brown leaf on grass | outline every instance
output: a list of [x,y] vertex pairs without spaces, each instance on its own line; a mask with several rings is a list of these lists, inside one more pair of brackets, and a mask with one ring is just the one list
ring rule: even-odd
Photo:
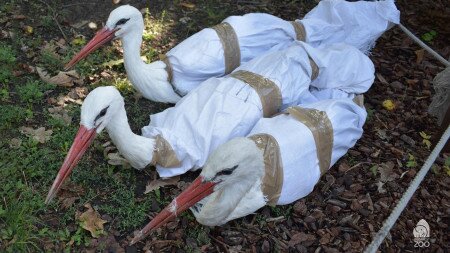
[[70,91],[67,96],[68,96],[73,99],[79,99],[84,98],[86,97],[88,93],[88,89],[85,87],[76,87]]
[[65,182],[61,187],[61,189],[58,193],[58,198],[61,203],[62,210],[63,209],[67,209],[71,207],[74,203],[76,200],[80,199],[80,195],[84,195],[85,189],[81,186],[74,183],[69,180],[69,181]]
[[181,6],[186,8],[191,9],[195,8],[195,4],[187,2],[184,2],[180,3]]
[[44,81],[48,83],[53,84],[64,87],[70,87],[76,84],[80,85],[83,84],[83,81],[78,73],[74,70],[73,70],[66,72],[61,71],[55,76],[51,77],[46,71],[39,67],[36,67],[36,70],[40,78]]
[[66,126],[69,126],[71,124],[72,118],[73,117],[69,116],[67,111],[61,106],[57,107],[49,108],[48,110],[50,114],[53,118],[61,120]]
[[16,149],[20,147],[22,142],[21,140],[17,138],[14,138],[10,140],[9,145],[11,148]]
[[37,129],[35,129],[28,127],[20,127],[19,130],[21,132],[27,136],[32,138],[40,143],[44,143],[49,140],[50,140],[52,132],[52,130],[45,130],[45,127],[41,127]]
[[161,178],[150,181],[147,185],[144,194],[146,194],[160,188],[161,187],[169,185],[177,185],[178,182],[180,178],[178,175],[177,177],[173,177],[165,179],[164,179]]
[[88,203],[84,205],[84,206],[89,209],[83,213],[79,215],[76,215],[76,219],[80,221],[80,224],[82,228],[90,232],[92,236],[92,237],[97,238],[102,234],[104,233],[104,228],[103,224],[107,223],[107,221],[103,220],[100,216],[98,212],[92,208],[92,206]]
[[62,200],[62,204],[61,205],[62,209],[67,209],[71,207],[74,203],[75,201],[79,199],[79,197],[68,197],[70,198],[65,198]]

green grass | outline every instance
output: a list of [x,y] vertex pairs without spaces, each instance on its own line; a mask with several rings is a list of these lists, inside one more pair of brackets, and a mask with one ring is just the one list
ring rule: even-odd
[[14,77],[13,72],[13,66],[16,60],[15,51],[11,46],[4,43],[5,42],[0,42],[0,83],[6,84],[10,82],[13,78]]
[[24,85],[17,85],[16,88],[17,93],[20,98],[22,102],[41,103],[44,96],[44,92],[51,89],[53,89],[57,86],[54,85],[42,82],[43,81],[29,79]]
[[7,105],[0,105],[0,111],[1,109],[0,118],[0,130],[2,130],[13,127],[13,126],[22,124],[26,119],[34,118],[33,117],[33,113],[34,112],[29,109],[24,108],[20,106],[12,105]]

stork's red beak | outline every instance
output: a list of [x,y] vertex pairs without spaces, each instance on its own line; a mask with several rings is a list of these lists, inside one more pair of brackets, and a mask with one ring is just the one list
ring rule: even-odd
[[47,204],[51,201],[59,190],[62,184],[79,161],[89,146],[96,135],[96,129],[94,128],[88,130],[85,126],[81,125],[76,135],[73,143],[68,153],[48,194],[45,203]]
[[79,53],[74,56],[69,63],[66,64],[65,69],[66,71],[73,67],[74,65],[84,58],[93,51],[114,38],[115,36],[115,32],[119,29],[112,29],[112,30],[106,27],[105,27],[96,33],[96,34],[85,46],[85,47],[81,49]]
[[168,222],[176,218],[180,214],[184,211],[195,205],[196,203],[212,193],[214,192],[214,187],[217,183],[208,181],[204,181],[204,177],[199,176],[192,184],[181,193],[164,209],[156,216],[134,237],[130,243],[131,245],[137,242],[145,237],[149,232],[162,226]]

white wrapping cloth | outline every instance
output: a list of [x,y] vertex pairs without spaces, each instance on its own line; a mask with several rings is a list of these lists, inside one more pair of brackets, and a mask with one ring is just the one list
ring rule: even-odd
[[314,8],[301,20],[296,20],[296,22],[300,22],[304,25],[307,35],[306,42],[314,46],[325,44],[327,45],[338,42],[342,42],[356,47],[366,53],[372,48],[375,42],[383,33],[395,24],[399,24],[400,20],[400,13],[396,7],[393,0],[379,1],[365,1],[349,2],[342,0],[323,0]]
[[[291,116],[286,114],[282,114],[272,118],[266,118],[260,119],[250,133],[249,136],[262,133],[271,135],[277,140],[280,150],[283,172],[283,182],[281,194],[277,204],[288,204],[306,196],[313,190],[321,175],[314,137],[308,127]],[[330,167],[341,157],[347,153],[348,149],[354,146],[356,142],[361,136],[363,132],[362,128],[367,115],[365,109],[357,105],[350,98],[338,98],[340,97],[353,96],[343,93],[330,91],[314,95],[319,99],[334,97],[336,98],[323,100],[317,102],[298,105],[299,107],[308,108],[313,108],[326,113],[333,127],[333,141],[331,163]]]
[[[316,47],[320,45],[330,45],[337,42],[345,42],[365,52],[371,48],[377,38],[394,23],[399,23],[399,12],[396,7],[393,0],[370,2],[348,2],[341,0],[324,0],[306,15],[304,19],[295,21],[302,23],[306,31],[306,40],[311,46]],[[216,32],[210,28],[206,28],[183,41],[167,53],[168,58],[173,69],[173,84],[182,94],[186,94],[196,87],[203,81],[211,77],[223,76],[225,68],[223,48]],[[241,54],[241,65],[269,51],[277,51],[287,49],[296,38],[294,26],[289,22],[268,14],[252,13],[241,16],[232,16],[222,21],[229,23],[234,29],[238,37]]]
[[[191,169],[195,169],[203,166],[209,154],[221,144],[235,137],[246,136],[256,123],[262,116],[262,105],[259,97],[253,88],[241,81],[231,77],[208,79],[182,99],[173,107],[151,116],[151,125],[142,128],[142,134],[147,137],[154,137],[160,134],[171,145],[182,165],[176,168],[164,168],[158,165],[157,170],[161,177],[169,177],[181,174]],[[318,100],[309,92],[310,84],[311,68],[308,55],[320,66],[319,77],[310,85],[320,88],[327,88],[327,84],[320,80],[330,81],[332,88],[361,93],[368,90],[374,80],[374,66],[368,57],[355,48],[342,44],[333,45],[325,49],[315,49],[301,42],[297,42],[283,52],[272,52],[257,58],[243,65],[236,70],[246,70],[263,76],[274,82],[281,91],[283,108],[301,103],[305,103]],[[322,75],[326,77],[333,76],[333,83],[327,78],[321,78]]]

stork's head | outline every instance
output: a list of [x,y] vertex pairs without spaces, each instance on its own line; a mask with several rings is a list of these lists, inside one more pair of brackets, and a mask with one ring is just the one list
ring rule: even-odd
[[124,107],[124,100],[119,91],[115,87],[111,86],[106,86],[102,87],[99,87],[90,92],[84,101],[81,107],[81,117],[80,124],[81,126],[99,133],[106,127],[112,118],[116,115],[118,111]]
[[[138,233],[131,243],[132,245],[146,236],[150,231],[160,227],[190,207],[199,222],[205,225],[213,226],[222,224],[230,220],[230,216],[244,197],[255,185],[260,183],[264,174],[264,164],[263,153],[252,140],[245,138],[236,138],[219,147],[211,154],[198,178],[186,189],[178,196],[148,224]],[[255,211],[264,205],[263,197],[261,202],[262,206],[255,206],[253,211]]]
[[110,121],[124,105],[124,101],[117,89],[111,86],[107,86],[105,87],[98,87],[89,93],[82,105],[81,112],[81,118],[80,127],[76,135],[73,143],[68,153],[48,194],[45,202],[49,203],[57,193],[64,181],[79,161],[95,137],[97,133],[99,133],[107,126]]
[[104,44],[116,38],[124,38],[128,36],[137,37],[142,37],[144,27],[144,23],[142,15],[140,11],[134,7],[127,5],[123,5],[113,10],[110,14],[105,26],[87,43],[83,49],[72,58],[70,62],[66,64],[65,69],[68,70],[81,60],[83,59],[92,52]]

